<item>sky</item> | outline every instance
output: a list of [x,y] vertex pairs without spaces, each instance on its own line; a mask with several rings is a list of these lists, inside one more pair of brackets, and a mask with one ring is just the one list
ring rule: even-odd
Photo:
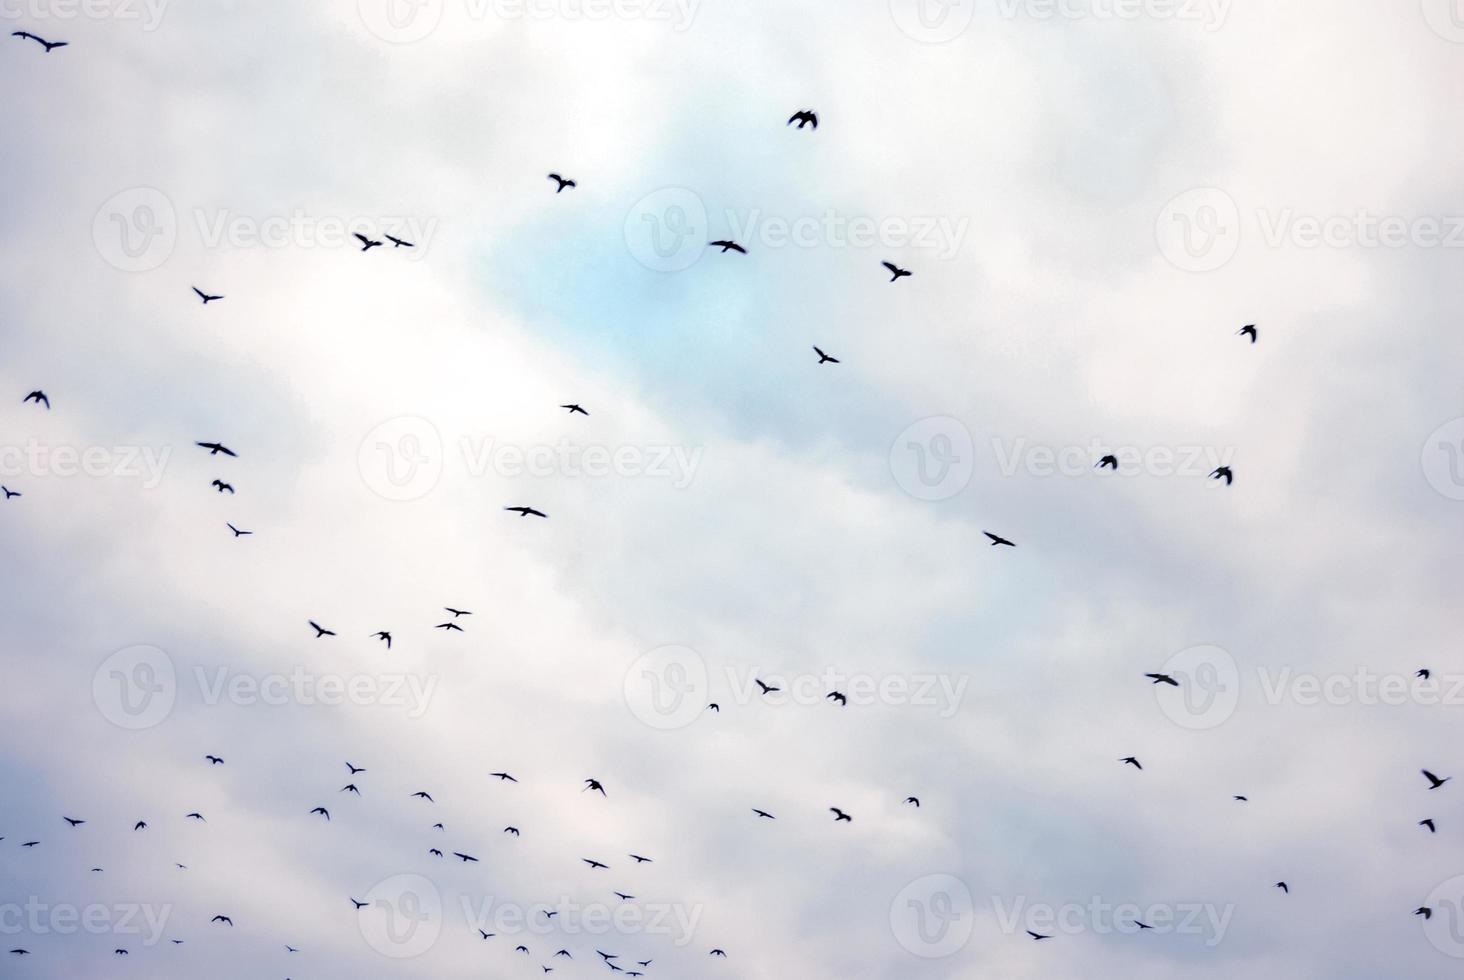
[[1,594],[0,945],[6,977],[494,977],[608,974],[598,950],[651,978],[1452,977],[1464,955],[1464,768],[1456,730],[1464,694],[1458,557],[1464,544],[1464,187],[1464,13],[1444,0],[875,0],[846,4],[760,0],[0,0],[0,21],[67,47],[3,38],[5,212],[0,228],[0,475]]

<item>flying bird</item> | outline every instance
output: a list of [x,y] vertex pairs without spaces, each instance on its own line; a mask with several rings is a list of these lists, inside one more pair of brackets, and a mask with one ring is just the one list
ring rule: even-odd
[[585,863],[593,869],[608,869],[608,865],[591,859],[581,859],[583,863]]
[[147,829],[148,825],[145,821],[138,821],[134,826],[134,832],[143,830]]
[[1251,344],[1254,345],[1258,338],[1257,327],[1252,323],[1241,328],[1237,335],[1241,335],[1248,336]]
[[252,535],[254,532],[247,530],[241,530],[237,528],[230,523],[226,524],[233,533],[235,538],[248,535]]
[[623,901],[633,900],[635,896],[615,891],[613,894]]
[[1223,479],[1228,487],[1233,483],[1233,472],[1229,466],[1222,466],[1217,468],[1209,475],[1210,479]]
[[200,812],[192,812],[185,815],[185,819],[192,819],[201,822],[207,822]]
[[771,820],[776,818],[770,813],[760,809],[754,808],[752,810],[759,818],[763,818]]
[[1151,679],[1154,685],[1165,684],[1176,687],[1180,687],[1179,682],[1169,675],[1161,673],[1146,673],[1144,676]]
[[326,636],[337,636],[336,632],[321,626],[313,620],[307,620],[308,624],[315,630],[317,639]]
[[212,480],[211,486],[215,488],[217,492],[222,493],[227,492],[231,495],[235,493],[235,488],[231,485],[219,479]]
[[459,858],[464,863],[477,863],[478,859],[476,857],[459,852],[453,852],[453,856]]
[[1430,919],[1432,915],[1432,909],[1428,907],[1420,907],[1415,910],[1413,914],[1417,916],[1421,915],[1426,921]]
[[852,817],[836,807],[830,807],[829,811],[835,814],[835,822],[852,822]]
[[818,364],[829,363],[838,364],[842,362],[839,359],[827,354],[817,346],[811,347],[819,357]]
[[346,764],[351,775],[362,773],[367,771],[364,768],[356,767],[347,761]]
[[1429,790],[1437,789],[1453,777],[1447,777],[1439,778],[1429,771],[1425,769],[1420,771],[1430,783]]
[[709,955],[722,957],[724,958],[728,955],[722,949],[718,948],[712,949],[709,953]]
[[637,864],[642,863],[652,863],[652,859],[634,854],[628,854]]
[[519,829],[513,826],[508,826],[503,829],[503,833],[507,833],[516,837],[521,836]]
[[450,607],[444,607],[444,609],[450,613],[456,618],[465,615],[472,615],[472,611],[461,610]]
[[42,390],[35,390],[28,393],[23,399],[23,404],[31,402],[35,402],[38,405],[43,405],[48,411],[51,407],[48,396]]
[[425,800],[430,803],[435,802],[430,794],[424,791],[419,791],[411,795],[411,798],[420,798]]
[[327,821],[331,820],[329,811],[323,807],[316,807],[310,811],[310,815],[322,815]]
[[911,796],[906,798],[904,802],[907,804],[913,805],[918,809],[921,805],[920,801],[917,797]]
[[357,901],[353,897],[349,899],[357,911],[367,907],[369,903]]
[[360,792],[358,788],[353,782],[343,787],[337,792],[346,792],[348,791],[359,796]]
[[1122,764],[1130,765],[1137,769],[1142,770],[1143,767],[1137,758],[1131,756],[1129,757],[1125,757],[1119,760]]
[[201,441],[195,443],[196,446],[210,450],[210,455],[216,455],[221,453],[231,457],[237,457],[237,453],[218,442],[205,442]]
[[1236,795],[1232,797],[1234,801],[1243,802],[1248,802],[1248,797],[1243,795]]
[[360,233],[353,233],[354,237],[359,240],[362,244],[361,252],[369,251],[370,248],[384,245],[381,241],[371,239]]
[[890,282],[894,282],[904,277],[909,277],[914,274],[910,271],[899,267],[889,261],[885,261],[881,263],[892,275]]
[[781,692],[781,688],[769,685],[759,679],[755,678],[755,682],[761,690],[761,693],[765,695],[771,693]]
[[1049,935],[1040,934],[1031,930],[1027,930],[1027,934],[1035,941],[1053,938]]
[[392,242],[394,248],[403,247],[415,247],[413,243],[395,237],[389,234],[384,237]]
[[575,403],[563,405],[559,406],[569,411],[569,414],[580,414],[588,416],[589,414],[583,407]]
[[1119,462],[1116,456],[1112,454],[1107,454],[1100,458],[1095,468],[1108,468],[1116,471],[1119,467]]
[[518,780],[510,774],[506,772],[495,772],[490,774],[491,776],[500,780],[501,781],[505,781],[518,782]]
[[806,126],[811,126],[815,131],[818,126],[818,118],[816,113],[812,110],[805,109],[794,113],[789,119],[786,125],[790,125],[797,121],[798,129],[802,130]]
[[61,41],[54,42],[48,41],[32,33],[25,31],[16,31],[10,36],[32,40],[43,46],[46,53],[50,53],[53,49],[61,47],[68,46],[69,42]]
[[196,287],[192,287],[193,290],[201,299],[204,306],[213,301],[225,299],[224,295],[215,295],[207,294],[200,290]]
[[392,634],[388,631],[380,631],[371,635],[373,638],[377,638],[385,642],[389,650],[391,648],[392,640]]
[[837,691],[833,691],[826,695],[825,700],[832,700],[843,706],[847,706],[847,696],[842,693]]
[[518,513],[521,517],[536,516],[542,518],[548,518],[546,514],[532,507],[522,506],[517,506],[513,507],[504,507],[506,511],[514,512]]
[[215,915],[210,921],[212,922],[225,924],[231,927],[234,925],[230,917],[223,915]]
[[546,176],[557,183],[556,194],[560,193],[566,188],[573,188],[577,187],[576,180],[565,178],[556,173],[551,173]]
[[76,819],[63,816],[63,820],[69,824],[73,828],[81,825],[87,822],[83,819]]
[[21,497],[22,493],[17,491],[13,491],[6,487],[0,486],[0,491],[3,491],[5,500],[14,497]]
[[741,254],[747,254],[747,250],[742,246],[734,241],[730,240],[717,240],[709,243],[709,247],[721,247],[721,254],[725,254],[729,251],[734,251]]
[[1427,828],[1430,833],[1436,833],[1435,821],[1431,818],[1426,818],[1426,819],[1419,821],[1419,825]]
[[462,627],[453,622],[449,621],[438,625],[434,628],[451,631],[453,630],[460,631],[464,631]]
[[220,757],[212,755],[206,755],[205,758],[211,765],[221,765],[225,763],[225,760]]
[[1421,679],[1428,680],[1431,676],[1431,671],[1426,668],[1422,668],[1416,671],[1415,676]]
[[600,792],[602,796],[606,796],[603,786],[598,780],[592,779],[586,779],[584,789],[582,789],[582,793],[586,791],[596,791]]
[[1284,893],[1289,894],[1289,887],[1286,881],[1279,881],[1274,886],[1274,887],[1283,891]]
[[1000,536],[984,530],[983,534],[990,539],[991,546],[1003,546],[1016,547],[1013,542]]

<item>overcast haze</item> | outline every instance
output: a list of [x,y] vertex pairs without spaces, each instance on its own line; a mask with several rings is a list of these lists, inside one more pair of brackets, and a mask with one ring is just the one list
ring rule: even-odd
[[[199,0],[0,0],[0,23],[68,46],[4,36],[0,309],[0,483],[22,495],[1,501],[0,944],[11,977],[493,977],[607,974],[597,948],[653,978],[1447,977],[1464,957],[1464,784],[1431,789],[1419,770],[1464,778],[1460,557],[1464,543],[1464,128],[1464,15],[1445,0],[982,0],[604,0]],[[360,251],[354,232],[412,242]]]

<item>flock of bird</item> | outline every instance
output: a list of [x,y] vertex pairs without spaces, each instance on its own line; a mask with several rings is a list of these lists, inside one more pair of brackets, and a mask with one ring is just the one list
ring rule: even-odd
[[[595,948],[598,961],[612,971],[640,978],[654,964],[654,958],[639,959]],[[364,798],[366,768],[347,761],[348,781],[330,794],[334,800]],[[460,842],[455,849],[433,845],[423,849],[426,857],[433,860],[453,859],[463,864],[476,864],[481,859]],[[448,618],[432,627],[445,632],[465,632],[461,621],[474,614],[471,610],[444,605]],[[211,458],[238,459],[239,454],[221,441],[200,440],[194,444]],[[563,946],[544,956],[550,961],[537,964],[545,975],[575,958],[573,950]],[[788,118],[787,125],[817,131],[820,119],[815,111],[803,108]],[[332,822],[332,806],[339,812],[340,804],[329,800],[301,810],[302,817]],[[40,45],[48,54],[67,45],[66,41],[50,41],[27,31],[16,31],[11,36]],[[505,505],[504,511],[523,517],[547,519],[549,514],[528,504]],[[747,254],[747,246],[730,239],[717,239],[707,244],[723,253]],[[45,390],[29,391],[21,401],[50,412],[52,404]],[[914,276],[913,272],[887,260],[880,264],[890,275],[890,284]],[[306,623],[317,641],[339,636],[337,631],[309,618]],[[607,788],[598,778],[585,778],[580,792],[608,798]],[[551,172],[555,195],[577,188],[576,180]],[[61,816],[69,832],[84,834],[91,825],[86,818]],[[1170,674],[1156,672],[1145,675],[1153,684],[1179,688],[1182,682]],[[578,860],[591,872],[613,870],[608,860],[584,856]],[[235,929],[234,915],[219,911],[207,921],[210,926]],[[827,806],[835,825],[853,823],[854,815],[838,806]],[[216,476],[210,485],[217,494],[237,495],[233,482]],[[370,909],[372,903],[343,894],[342,907],[362,912]],[[1231,486],[1235,477],[1230,466],[1219,466],[1208,476]],[[378,629],[366,635],[391,649],[394,634],[392,629]],[[1095,468],[1116,471],[1121,463],[1115,454],[1104,454],[1095,464]],[[224,300],[226,296],[191,287],[204,306]],[[1438,790],[1451,780],[1423,769],[1429,790]],[[432,793],[424,789],[411,793],[409,799],[426,806],[437,805]],[[362,254],[386,243],[356,232]],[[842,361],[816,345],[817,365],[838,365]],[[984,531],[992,546],[1016,547],[1015,541],[996,533]],[[518,778],[506,770],[486,774],[501,784],[518,784]],[[1238,332],[1254,346],[1258,340],[1258,327],[1248,323]],[[774,813],[760,807],[748,808],[754,820],[776,821]],[[1141,773],[1144,767],[1138,757],[1130,755],[1117,760],[1123,765]],[[637,900],[633,892],[612,889],[605,892],[623,903]],[[780,692],[778,687],[757,678],[758,691],[765,697]],[[847,695],[831,690],[824,699],[840,707],[847,705]],[[582,405],[572,402],[558,406],[572,415],[590,415]],[[140,819],[130,824],[132,834],[146,833],[152,828],[148,820]],[[227,522],[226,526],[236,540],[256,533]],[[203,759],[210,769],[227,765],[223,757],[208,753]],[[207,821],[202,812],[192,811],[182,815],[182,820],[204,825]],[[414,243],[389,235],[382,236],[396,249],[414,247]],[[654,861],[643,854],[627,852],[633,868]],[[7,951],[15,957],[33,956],[33,950],[20,945]],[[27,851],[43,846],[42,839],[27,839],[18,845]],[[506,825],[500,834],[517,839],[522,833],[518,826]],[[5,501],[23,497],[22,491],[2,486]],[[1431,834],[1437,832],[1434,818],[1424,818],[1417,823]],[[728,957],[723,947],[712,947],[705,955],[719,960]],[[922,806],[919,796],[905,796],[902,803],[917,810]],[[1284,879],[1275,882],[1274,889],[1290,895],[1291,885]],[[446,833],[445,823],[437,820],[427,828],[432,833]],[[1053,936],[1028,930],[1027,935],[1034,941],[1050,940]],[[1433,915],[1433,909],[1422,905],[1413,913],[1426,919]],[[280,942],[287,955],[299,954],[301,947]],[[533,957],[529,947],[519,943],[514,953]],[[486,943],[496,935],[480,928],[477,935]],[[1249,796],[1235,793],[1232,801],[1249,804]],[[121,946],[113,950],[115,956],[129,956],[130,950]],[[710,702],[705,710],[721,712],[721,705]],[[186,939],[171,936],[168,942],[180,946]],[[1149,924],[1135,920],[1138,930],[1152,929]],[[557,913],[546,909],[541,913],[551,920]],[[174,862],[177,870],[186,871],[186,864]],[[1418,676],[1427,678],[1428,669],[1419,669]],[[103,869],[95,866],[90,872],[103,873]],[[628,877],[625,871],[615,871],[617,876]]]

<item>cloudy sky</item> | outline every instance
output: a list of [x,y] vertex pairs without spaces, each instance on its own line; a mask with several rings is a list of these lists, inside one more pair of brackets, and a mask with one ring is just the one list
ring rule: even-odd
[[[1463,202],[1464,14],[1446,0],[864,0],[332,0],[2,0],[3,23],[69,47],[4,38],[5,272],[0,277],[0,459],[4,640],[0,645],[0,943],[7,977],[495,977],[602,974],[598,948],[655,978],[1451,977],[1464,953],[1464,784],[1430,790],[1419,769],[1464,778],[1457,728],[1464,692],[1458,560],[1464,540]],[[360,252],[352,233],[413,242]],[[817,130],[784,124],[800,108],[818,112]]]

